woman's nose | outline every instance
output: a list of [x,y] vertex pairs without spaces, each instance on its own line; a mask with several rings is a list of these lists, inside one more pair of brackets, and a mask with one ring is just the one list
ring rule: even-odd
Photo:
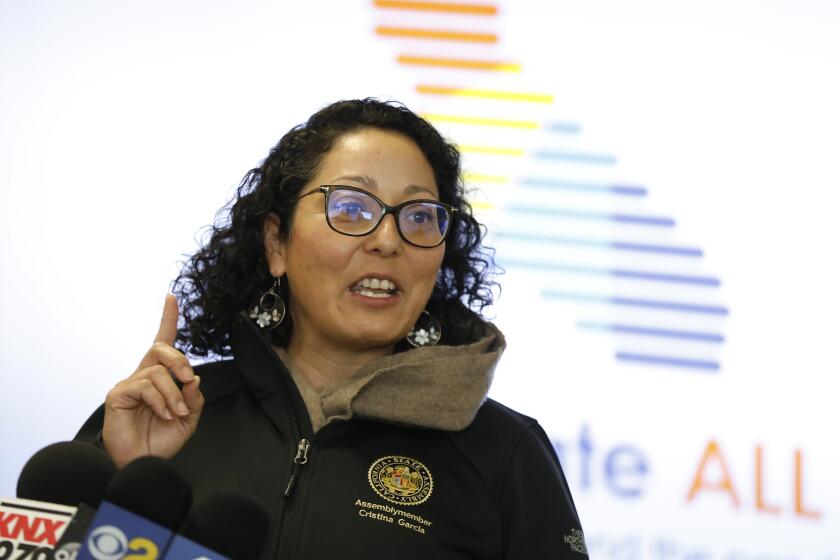
[[388,256],[401,253],[404,243],[399,233],[395,215],[389,214],[384,217],[375,230],[366,237],[365,249],[369,251],[378,253],[384,256]]

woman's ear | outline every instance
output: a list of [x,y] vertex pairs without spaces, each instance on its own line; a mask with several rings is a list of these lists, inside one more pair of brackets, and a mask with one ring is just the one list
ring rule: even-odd
[[281,238],[280,229],[280,218],[274,213],[269,213],[266,217],[263,223],[263,237],[266,259],[268,263],[271,274],[276,278],[283,276],[286,271],[286,241]]

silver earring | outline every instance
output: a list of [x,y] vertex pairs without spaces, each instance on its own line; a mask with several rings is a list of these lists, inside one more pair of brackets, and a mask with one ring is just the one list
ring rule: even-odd
[[250,311],[249,315],[263,330],[272,330],[285,320],[286,308],[282,299],[275,289],[279,290],[279,278],[275,278],[275,283],[267,292],[263,293],[259,301],[259,304]]
[[412,330],[407,334],[405,338],[408,343],[415,347],[435,346],[440,340],[442,333],[441,324],[439,320],[432,316],[429,312],[424,310],[421,314]]

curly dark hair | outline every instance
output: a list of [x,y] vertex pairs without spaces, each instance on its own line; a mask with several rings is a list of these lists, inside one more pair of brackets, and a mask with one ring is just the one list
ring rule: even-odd
[[[242,180],[232,201],[219,211],[213,224],[206,231],[210,239],[193,255],[183,262],[178,276],[173,282],[172,291],[178,297],[183,323],[176,342],[178,348],[193,356],[231,355],[227,331],[239,313],[255,307],[262,294],[274,284],[265,254],[263,227],[266,217],[273,212],[280,218],[280,234],[284,239],[289,235],[297,198],[301,190],[315,175],[324,156],[339,138],[351,132],[370,127],[401,133],[415,142],[433,169],[441,200],[457,208],[445,246],[444,258],[427,309],[442,322],[442,344],[458,345],[476,340],[485,333],[479,312],[493,301],[496,267],[493,260],[493,250],[482,246],[484,227],[477,222],[466,199],[460,176],[460,153],[433,126],[401,104],[368,99],[338,101],[315,113],[306,123],[295,127],[282,137],[259,167],[250,170]],[[294,327],[289,313],[286,320],[267,334],[272,343],[286,347]],[[288,284],[284,276],[280,282],[280,295],[288,302]]]

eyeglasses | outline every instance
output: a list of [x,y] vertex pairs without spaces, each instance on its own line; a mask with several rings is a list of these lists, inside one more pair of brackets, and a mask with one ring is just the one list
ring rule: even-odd
[[386,214],[394,214],[398,232],[402,239],[412,245],[425,248],[435,247],[443,243],[450,227],[453,214],[458,210],[447,204],[434,200],[409,200],[394,206],[389,206],[371,193],[355,187],[340,185],[323,185],[300,196],[297,200],[320,191],[325,195],[325,214],[329,227],[339,233],[351,236],[363,236],[371,233],[377,228]]

